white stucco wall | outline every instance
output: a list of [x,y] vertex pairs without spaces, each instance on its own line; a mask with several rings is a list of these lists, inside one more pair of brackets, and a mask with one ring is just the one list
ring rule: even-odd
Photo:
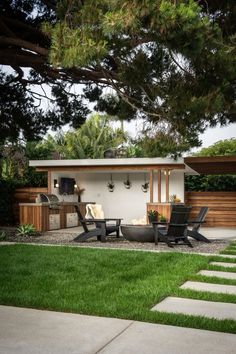
[[[62,172],[58,173],[52,173],[51,188],[52,186],[52,193],[58,195],[60,200],[71,201],[78,201],[77,195],[64,196],[60,196],[58,188],[54,188],[53,183],[54,179],[60,180],[61,177],[75,178],[77,183],[80,188],[85,188],[85,190],[81,196],[81,201],[86,202],[95,202],[102,205],[105,213],[105,217],[123,218],[123,223],[129,223],[133,219],[138,219],[143,217],[146,212],[146,204],[149,200],[150,196],[149,191],[145,193],[141,190],[141,186],[144,182],[144,173],[136,172],[129,174],[132,185],[131,189],[126,189],[123,183],[127,177],[127,173],[113,173],[113,181],[115,184],[115,188],[113,192],[108,192],[107,183],[110,178],[110,173],[83,173]],[[172,171],[170,177],[169,190],[170,194],[176,194],[184,202],[184,175],[183,171]],[[154,202],[157,202],[157,174],[154,174]],[[162,202],[165,202],[165,177],[162,173]],[[147,173],[147,182],[149,178]]]

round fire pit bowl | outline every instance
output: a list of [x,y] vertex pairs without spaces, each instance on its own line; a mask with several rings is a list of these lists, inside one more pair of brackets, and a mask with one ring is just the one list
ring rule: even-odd
[[152,226],[150,225],[121,225],[121,231],[125,239],[129,241],[144,242],[154,242],[154,231]]

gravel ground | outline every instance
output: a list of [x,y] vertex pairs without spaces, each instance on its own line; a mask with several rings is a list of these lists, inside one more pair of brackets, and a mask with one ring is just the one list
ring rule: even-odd
[[74,242],[73,240],[77,235],[70,233],[60,233],[52,232],[34,236],[25,236],[23,237],[15,236],[15,232],[13,230],[9,232],[5,241],[27,243],[52,244],[63,245],[67,245],[81,247],[90,247],[111,248],[128,249],[151,250],[157,250],[165,252],[165,251],[182,252],[206,253],[213,254],[219,253],[222,250],[230,243],[226,240],[214,240],[210,243],[199,242],[195,240],[190,238],[193,248],[188,247],[187,245],[181,244],[174,245],[174,248],[170,248],[164,243],[160,242],[157,247],[154,243],[129,242],[122,237],[118,238],[110,236],[107,238],[107,242],[103,243],[100,242],[95,239],[91,239],[86,241],[82,243]]

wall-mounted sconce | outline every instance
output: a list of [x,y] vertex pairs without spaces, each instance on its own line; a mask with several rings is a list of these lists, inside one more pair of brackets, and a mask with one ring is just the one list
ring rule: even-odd
[[127,179],[128,180],[124,181],[124,185],[126,189],[130,189],[132,185],[132,184],[129,179],[129,174],[127,174]]
[[170,175],[171,173],[171,171],[169,170],[165,170],[164,173],[164,175]]
[[141,185],[141,188],[144,193],[148,193],[147,192],[149,188],[149,182],[146,182],[146,174],[144,174],[144,184]]
[[107,185],[109,192],[113,192],[115,188],[115,185],[112,178],[112,173],[110,176],[110,180],[107,184]]
[[57,180],[58,179],[54,179],[54,188],[59,188],[59,184]]
[[75,181],[74,188],[77,189],[78,187],[78,186],[76,182]]

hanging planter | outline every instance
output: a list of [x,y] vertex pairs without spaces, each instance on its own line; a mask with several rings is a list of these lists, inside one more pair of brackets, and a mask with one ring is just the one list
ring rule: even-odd
[[112,178],[112,173],[110,176],[110,180],[107,184],[107,185],[109,192],[113,192],[115,188],[115,185]]
[[141,185],[141,188],[144,193],[148,193],[147,192],[149,188],[149,182],[146,182],[146,173],[144,176],[144,184]]
[[124,185],[126,189],[130,189],[132,185],[132,184],[129,179],[129,174],[127,174],[127,179],[128,180],[124,181]]

